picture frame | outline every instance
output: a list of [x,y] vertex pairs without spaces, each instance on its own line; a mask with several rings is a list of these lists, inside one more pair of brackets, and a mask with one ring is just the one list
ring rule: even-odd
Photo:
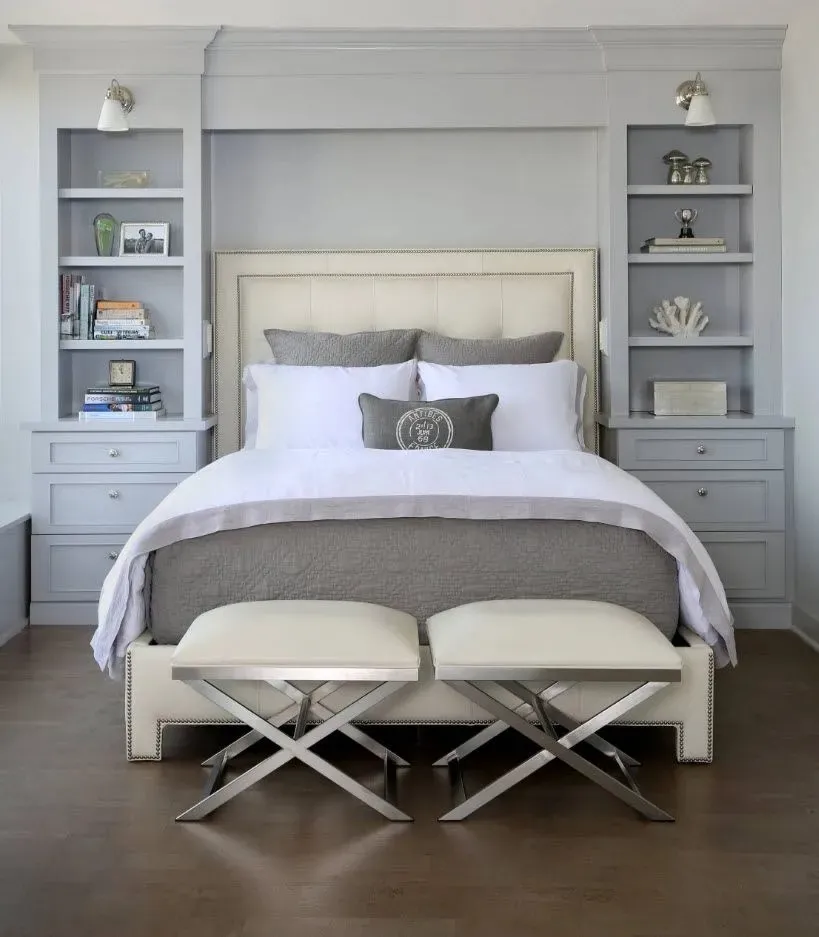
[[111,387],[118,387],[133,388],[136,384],[136,361],[131,359],[111,359],[108,363],[108,385]]
[[122,222],[120,226],[119,255],[136,257],[151,256],[169,256],[170,224],[166,222]]

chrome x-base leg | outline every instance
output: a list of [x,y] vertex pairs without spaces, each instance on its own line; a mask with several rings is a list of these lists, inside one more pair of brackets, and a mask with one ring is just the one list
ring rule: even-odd
[[[216,789],[228,759],[253,744],[257,739],[249,740],[250,732],[208,760],[212,768],[205,797],[176,818],[181,821],[199,820],[280,767],[295,758],[305,763],[389,819],[407,821],[413,819],[400,810],[390,798],[394,790],[395,764],[388,749],[381,752],[385,765],[385,797],[381,797],[310,750],[314,745],[334,732],[349,728],[348,723],[404,686],[404,682],[394,681],[382,683],[337,713],[321,707],[330,716],[323,722],[306,732],[307,717],[311,707],[318,713],[318,708],[309,696],[290,686],[300,697],[298,703],[269,722],[220,688],[205,680],[187,680],[187,684],[198,693],[244,723],[254,732],[278,745],[281,750],[265,759],[236,778]],[[296,712],[296,727],[292,738],[277,727],[292,718]],[[379,744],[365,736],[374,747]]]
[[[462,820],[554,759],[561,760],[617,797],[651,820],[670,821],[673,817],[645,798],[640,792],[629,770],[632,760],[597,736],[598,731],[667,686],[667,682],[647,682],[583,723],[577,723],[519,682],[504,682],[500,685],[527,706],[519,705],[513,711],[473,681],[446,681],[456,690],[496,717],[504,725],[495,734],[507,727],[514,729],[537,744],[542,750],[471,796],[467,796],[460,775],[458,748],[448,762],[455,796],[459,802],[439,819],[443,821]],[[625,784],[572,750],[581,741],[597,740],[597,747],[612,757],[625,778]],[[564,735],[558,736],[554,723],[562,723],[565,728],[568,721],[573,725]],[[534,711],[540,724],[532,724],[525,716]],[[488,729],[495,731],[496,723]]]
[[[321,704],[321,700],[325,699],[345,684],[338,682],[327,682],[307,694],[285,681],[268,681],[272,687],[290,698],[296,705],[292,705],[268,720],[272,725],[279,727],[291,721],[297,714],[304,699],[309,699],[309,712],[323,720],[333,715],[333,711]],[[408,762],[353,725],[344,725],[337,730],[383,760],[388,759],[397,767],[409,767]],[[212,766],[225,756],[225,762],[243,752],[262,739],[264,735],[252,729],[221,750],[202,762],[202,766]]]
[[[480,731],[433,763],[433,767],[445,767],[456,760],[461,760],[507,730],[509,726],[505,721],[498,720]],[[537,694],[552,721],[566,729],[578,728],[579,723],[551,702],[576,684],[572,682],[556,682],[543,689]],[[629,767],[639,767],[640,762],[596,734],[593,734],[583,741],[608,757]],[[513,711],[525,718],[529,718],[534,711],[530,702],[521,702]],[[514,695],[519,695],[517,690],[511,690]]]

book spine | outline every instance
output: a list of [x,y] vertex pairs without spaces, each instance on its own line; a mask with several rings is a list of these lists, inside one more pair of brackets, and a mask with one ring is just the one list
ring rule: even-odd
[[138,404],[155,404],[160,402],[161,398],[159,394],[144,394],[140,393],[130,394],[110,394],[86,393],[84,400],[85,405],[92,404],[129,403]]
[[140,403],[85,403],[83,406],[83,412],[149,412],[161,409],[161,403],[144,404]]
[[160,385],[155,385],[139,384],[132,388],[113,385],[104,385],[100,384],[86,389],[86,394],[127,394],[131,393],[152,394],[160,394]]
[[87,284],[81,284],[79,290],[79,338],[84,340],[89,337],[89,288]]
[[726,246],[695,246],[690,247],[674,246],[650,246],[642,248],[642,252],[651,254],[658,253],[683,253],[687,254],[694,253],[723,253],[727,252]]
[[695,237],[691,238],[650,238],[646,240],[646,244],[658,246],[671,246],[684,245],[688,243],[692,245],[704,245],[708,246],[717,245],[721,245],[725,243],[725,239],[720,237],[710,238],[702,238]]
[[104,300],[100,300],[98,304],[99,309],[113,310],[118,309],[135,309],[142,308],[142,301],[126,301]]
[[110,319],[98,317],[95,322],[95,326],[102,330],[114,330],[126,328],[150,328],[150,320],[139,318],[124,318]]
[[153,333],[149,332],[134,330],[120,330],[112,332],[106,331],[101,332],[95,331],[93,335],[93,340],[98,341],[116,341],[133,340],[150,341],[154,338]]
[[123,310],[100,309],[99,304],[97,304],[96,316],[98,321],[111,322],[115,322],[123,320],[130,320],[149,321],[149,315],[143,308]]
[[91,339],[93,336],[95,313],[97,297],[97,289],[95,284],[90,284],[89,289],[89,300],[88,323],[88,331],[87,338]]
[[71,274],[62,274],[60,280],[60,336],[64,338],[70,338],[72,333],[71,318]]

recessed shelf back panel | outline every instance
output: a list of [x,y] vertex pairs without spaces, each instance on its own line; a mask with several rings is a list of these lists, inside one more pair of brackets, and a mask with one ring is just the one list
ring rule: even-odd
[[743,409],[748,396],[745,386],[745,361],[752,349],[738,348],[704,348],[692,355],[684,348],[631,348],[629,353],[631,377],[630,409],[636,411],[653,411],[653,381],[658,380],[678,380],[682,381],[703,380],[725,381],[727,385],[729,411]]
[[742,128],[721,126],[710,128],[686,128],[682,123],[678,126],[655,127],[643,126],[632,126],[628,133],[628,184],[661,184],[666,182],[668,168],[663,161],[663,155],[674,149],[682,151],[691,159],[702,156],[711,160],[712,164],[709,174],[710,182],[716,184],[730,184],[751,183],[751,178],[742,178],[740,154],[742,146]]
[[165,188],[179,188],[183,183],[182,160],[182,131],[131,130],[127,133],[101,133],[95,130],[61,130],[59,134],[59,188],[90,188],[99,186],[98,171],[148,170],[150,174],[150,185]]

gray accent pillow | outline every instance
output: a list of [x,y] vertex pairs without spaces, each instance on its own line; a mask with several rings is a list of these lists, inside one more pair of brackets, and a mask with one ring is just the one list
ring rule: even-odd
[[420,360],[442,365],[459,366],[505,364],[536,364],[552,362],[559,351],[564,336],[562,332],[546,332],[518,338],[478,339],[453,338],[432,332],[422,331],[417,341],[416,356]]
[[347,334],[311,331],[299,331],[271,328],[263,332],[278,364],[302,366],[368,367],[406,362],[414,357],[415,347],[420,330],[402,329],[360,332]]
[[418,402],[385,399],[363,392],[358,398],[363,417],[362,437],[366,448],[377,449],[429,449],[452,448],[478,450],[492,450],[491,417],[500,400],[496,394]]

